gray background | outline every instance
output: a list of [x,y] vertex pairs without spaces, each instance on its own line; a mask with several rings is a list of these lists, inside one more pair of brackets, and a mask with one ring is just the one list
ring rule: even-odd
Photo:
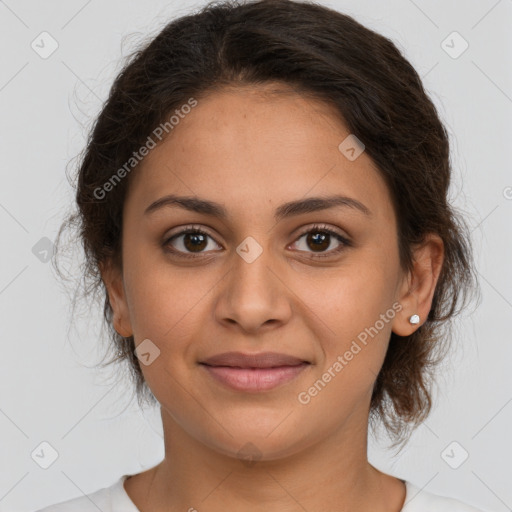
[[[141,40],[156,34],[170,18],[187,13],[204,2],[120,1],[0,1],[0,44],[2,60],[0,70],[0,229],[2,244],[0,255],[0,333],[2,341],[0,407],[0,511],[28,511],[110,485],[122,474],[135,473],[158,463],[164,454],[159,414],[138,411],[127,381],[114,379],[110,369],[99,371],[93,366],[102,356],[99,307],[84,312],[70,325],[69,297],[55,279],[44,252],[51,245],[61,221],[74,200],[64,170],[73,171],[73,158],[82,150],[88,130],[123,60]],[[489,511],[512,510],[512,445],[510,438],[512,419],[511,351],[512,273],[510,265],[512,250],[512,176],[509,158],[512,108],[511,43],[512,0],[452,1],[337,1],[322,3],[354,16],[357,20],[392,39],[416,67],[451,134],[455,176],[451,198],[470,220],[483,298],[478,310],[460,317],[453,341],[456,348],[442,368],[434,411],[400,455],[395,457],[380,443],[370,442],[370,460],[384,471],[406,479],[431,492],[455,497]],[[47,31],[59,46],[53,54],[44,59],[30,45],[41,44],[41,32]],[[45,470],[35,461],[44,441],[56,450],[58,458]],[[77,247],[68,264],[78,272],[80,252]],[[461,54],[463,40],[450,34],[456,30],[470,46]],[[470,455],[458,469],[451,468],[465,453]]]

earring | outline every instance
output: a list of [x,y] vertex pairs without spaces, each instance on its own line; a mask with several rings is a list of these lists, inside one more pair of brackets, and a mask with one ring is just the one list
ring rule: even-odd
[[409,322],[412,324],[418,324],[420,322],[420,318],[419,315],[415,314],[409,318]]

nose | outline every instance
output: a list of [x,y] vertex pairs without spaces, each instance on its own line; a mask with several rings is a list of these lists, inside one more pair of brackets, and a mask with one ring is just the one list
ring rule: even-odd
[[[219,297],[216,303],[215,312],[216,320],[231,328],[238,328],[247,333],[254,333],[267,328],[276,328],[290,320],[292,309],[290,302],[292,292],[286,284],[286,278],[280,265],[272,255],[268,248],[263,250],[256,259],[246,258],[243,252],[233,254],[233,260],[231,268],[227,273],[218,288]],[[254,251],[254,246],[249,249]]]

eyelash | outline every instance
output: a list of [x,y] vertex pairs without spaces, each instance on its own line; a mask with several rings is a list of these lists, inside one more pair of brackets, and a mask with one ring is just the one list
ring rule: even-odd
[[[335,256],[347,248],[352,246],[352,242],[335,231],[322,224],[315,224],[300,234],[294,243],[307,234],[321,232],[332,236],[342,244],[337,248],[323,253],[313,253],[312,259],[320,259]],[[213,239],[208,233],[195,226],[188,226],[181,231],[175,234],[166,240],[163,245],[165,247],[169,247],[171,242],[175,239],[186,234],[202,234]],[[194,255],[190,253],[186,253],[175,249],[168,249],[168,251],[180,258],[196,259],[201,257],[206,253],[198,253]]]

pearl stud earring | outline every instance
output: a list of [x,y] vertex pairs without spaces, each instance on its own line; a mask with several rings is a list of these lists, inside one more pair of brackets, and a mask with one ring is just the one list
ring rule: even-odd
[[418,324],[420,322],[420,318],[419,315],[415,314],[409,318],[410,323],[413,324]]

